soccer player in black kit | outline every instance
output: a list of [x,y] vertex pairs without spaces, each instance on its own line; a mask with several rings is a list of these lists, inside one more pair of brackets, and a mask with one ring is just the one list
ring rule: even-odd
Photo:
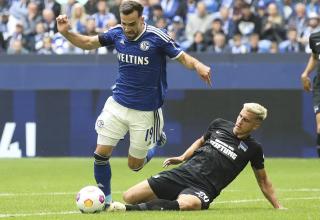
[[267,115],[267,110],[262,106],[256,103],[246,103],[239,114],[235,123],[221,119],[216,119],[212,121],[205,134],[194,142],[181,156],[166,159],[163,164],[165,168],[170,165],[183,163],[180,166],[160,173],[132,187],[123,194],[123,199],[128,205],[117,202],[112,203],[107,211],[168,210],[193,210],[208,209],[211,202],[219,195],[222,190],[236,178],[249,162],[250,162],[259,186],[264,195],[274,208],[279,209],[284,209],[275,196],[275,192],[264,168],[264,159],[262,147],[254,138],[250,136],[250,133],[258,128]]
[[[313,101],[314,111],[316,116],[317,132],[317,149],[318,157],[320,157],[320,103],[320,66],[318,66],[318,62],[320,58],[320,32],[316,32],[316,33],[311,34],[309,38],[309,45],[312,52],[307,65],[305,69],[301,75],[301,79],[302,85],[304,90],[308,92],[312,91],[313,95]],[[317,65],[318,67],[317,73],[313,80],[313,90],[311,87],[311,81],[309,77],[309,76],[313,71],[316,67]]]

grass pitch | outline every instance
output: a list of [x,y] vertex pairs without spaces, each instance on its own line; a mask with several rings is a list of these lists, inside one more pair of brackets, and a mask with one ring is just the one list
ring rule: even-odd
[[[173,219],[177,220],[190,219],[239,219],[243,220],[250,219],[286,219],[309,220],[320,219],[320,160],[316,159],[266,159],[266,169],[275,188],[280,201],[289,210],[274,210],[260,191],[250,166],[246,168],[234,182],[229,185],[211,205],[209,210],[203,211],[175,212],[138,212],[116,213],[80,214],[75,204],[75,196],[78,190],[84,186],[95,184],[93,176],[93,160],[88,158],[37,158],[33,159],[0,159],[0,219],[30,219],[34,220],[41,219],[84,219],[88,220],[95,219],[153,219]],[[139,182],[162,170],[161,166],[163,158],[153,159],[141,172],[135,173],[127,168],[126,158],[112,158],[111,162],[113,175],[112,186],[114,200],[122,201],[121,193],[134,184]]]

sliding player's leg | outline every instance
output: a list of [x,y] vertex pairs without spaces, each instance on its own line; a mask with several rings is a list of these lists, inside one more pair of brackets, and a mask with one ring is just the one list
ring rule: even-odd
[[[186,211],[195,210],[208,209],[210,204],[209,200],[204,200],[202,195],[193,194],[193,188],[188,188],[184,190],[183,189],[183,193],[179,195],[177,199],[173,200],[156,198],[146,202],[142,202],[134,205],[130,204],[125,204],[118,202],[113,202],[109,207],[108,211],[112,212],[121,211],[164,211],[169,210],[171,211],[176,210]],[[189,195],[188,190],[191,190]]]
[[193,187],[189,188],[181,185],[174,181],[162,176],[163,173],[160,173],[132,187],[126,191],[123,195],[123,200],[128,204],[123,204],[119,202],[113,202],[110,206],[108,210],[112,212],[119,211],[141,211],[156,210],[160,211],[165,210],[195,210],[208,209],[209,205],[212,200],[204,191]]
[[127,203],[126,205],[119,202],[113,202],[110,206],[108,210],[112,212],[119,211],[134,211],[157,210],[179,210],[179,203],[175,200],[179,194],[183,190],[183,186],[181,186],[175,182],[162,177],[161,178],[161,173],[143,181],[128,189],[123,195],[123,200]]
[[145,180],[131,187],[125,192],[123,194],[123,199],[126,203],[131,204],[136,204],[149,201],[154,199],[157,198],[153,191],[152,190],[147,180]]

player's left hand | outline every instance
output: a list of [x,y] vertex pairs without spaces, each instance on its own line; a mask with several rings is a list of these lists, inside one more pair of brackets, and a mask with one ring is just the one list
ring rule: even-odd
[[196,68],[195,66],[197,72],[202,79],[203,80],[211,87],[212,87],[211,76],[211,69],[210,67],[203,64],[204,63],[199,62],[198,64],[197,62]]
[[302,74],[301,77],[301,82],[304,90],[308,92],[312,91],[311,86],[311,81],[307,74]]
[[183,159],[180,155],[179,157],[175,157],[167,158],[163,163],[163,167],[165,168],[169,166],[170,165],[175,165],[179,164],[183,162]]

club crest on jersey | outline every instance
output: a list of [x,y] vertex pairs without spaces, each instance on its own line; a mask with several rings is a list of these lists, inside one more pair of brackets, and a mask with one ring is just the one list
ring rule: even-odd
[[241,141],[238,147],[238,149],[240,149],[244,151],[245,153],[247,151],[248,147],[247,145],[242,142]]
[[104,121],[102,120],[98,120],[96,124],[98,125],[96,126],[102,128],[104,125]]
[[150,47],[150,43],[147,41],[142,41],[140,44],[140,49],[144,51],[147,51]]

